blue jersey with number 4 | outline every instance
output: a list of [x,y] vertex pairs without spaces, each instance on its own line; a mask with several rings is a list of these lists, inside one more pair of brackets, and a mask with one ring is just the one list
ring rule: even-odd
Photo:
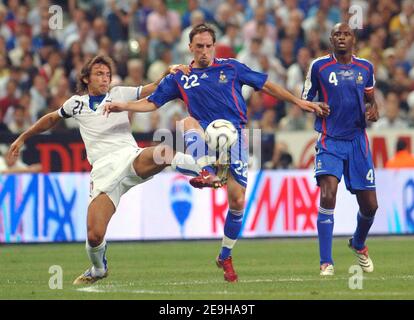
[[206,68],[192,68],[190,74],[186,75],[180,72],[166,76],[161,82],[154,93],[148,97],[149,101],[155,103],[159,108],[167,102],[177,98],[181,98],[187,106],[189,114],[197,120],[204,129],[212,121],[218,119],[225,119],[231,122],[237,127],[243,127],[247,123],[246,104],[242,96],[241,90],[243,85],[248,85],[252,87],[256,90],[261,90],[267,79],[267,75],[259,72],[255,72],[245,65],[234,59],[214,59],[213,64]]
[[311,102],[318,93],[319,101],[326,102],[330,107],[330,115],[326,118],[317,117],[315,121],[315,130],[322,133],[322,137],[327,136],[339,139],[347,140],[351,140],[360,134],[363,134],[366,127],[364,94],[373,90],[375,83],[373,67],[370,61],[352,56],[352,61],[348,64],[342,64],[337,61],[334,55],[328,55],[314,60],[311,64],[305,82],[302,98]]

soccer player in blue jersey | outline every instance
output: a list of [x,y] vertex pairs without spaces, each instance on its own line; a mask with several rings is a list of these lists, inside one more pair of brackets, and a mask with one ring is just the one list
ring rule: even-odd
[[190,41],[189,48],[194,57],[190,74],[179,73],[175,76],[168,76],[163,79],[157,89],[149,98],[130,103],[114,102],[106,105],[105,112],[118,112],[127,110],[138,112],[147,112],[155,110],[171,100],[180,98],[186,103],[190,116],[184,120],[184,142],[188,150],[190,148],[196,151],[193,155],[203,168],[200,175],[189,181],[196,188],[221,186],[221,181],[215,174],[214,168],[206,161],[202,161],[208,156],[208,151],[205,145],[203,130],[215,119],[226,119],[233,123],[238,130],[239,136],[239,151],[236,158],[232,157],[227,182],[227,187],[229,208],[224,227],[224,236],[221,250],[216,260],[217,266],[223,269],[225,281],[236,282],[238,277],[233,267],[231,252],[235,244],[242,226],[247,180],[248,149],[242,130],[247,124],[246,105],[241,93],[242,85],[248,85],[257,90],[261,90],[273,96],[300,106],[304,110],[315,112],[322,117],[330,113],[327,106],[299,99],[281,87],[267,80],[267,75],[253,70],[234,59],[214,59],[215,39],[214,29],[203,23],[193,28],[189,35]]
[[332,243],[334,220],[334,210],[338,185],[343,174],[347,189],[356,196],[359,207],[356,230],[348,245],[358,257],[358,261],[364,272],[373,272],[373,263],[368,254],[368,249],[365,242],[378,206],[376,197],[374,168],[365,129],[367,125],[366,120],[377,121],[379,116],[374,96],[374,87],[375,83],[373,65],[368,61],[352,55],[355,42],[355,36],[353,30],[346,23],[338,23],[332,29],[330,41],[333,49],[331,54],[317,59],[311,63],[304,86],[302,98],[312,101],[318,93],[319,100],[328,104],[331,111],[329,116],[325,118],[317,118],[315,122],[315,129],[320,133],[316,144],[315,171],[315,176],[320,187],[320,206],[317,221],[320,257],[320,275],[334,275],[334,263],[332,257]]

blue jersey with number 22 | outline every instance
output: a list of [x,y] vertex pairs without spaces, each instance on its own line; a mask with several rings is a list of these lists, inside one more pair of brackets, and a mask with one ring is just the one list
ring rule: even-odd
[[238,128],[243,127],[247,122],[246,109],[246,104],[242,96],[241,90],[243,85],[247,85],[252,87],[256,90],[261,90],[267,79],[267,75],[263,73],[253,71],[245,65],[234,59],[214,59],[213,64],[206,68],[192,68],[191,72],[188,76],[180,72],[166,76],[161,82],[156,90],[148,99],[159,107],[163,105],[167,102],[180,97],[185,103],[191,116],[198,120],[204,129],[211,121],[218,119],[225,119],[233,123]]

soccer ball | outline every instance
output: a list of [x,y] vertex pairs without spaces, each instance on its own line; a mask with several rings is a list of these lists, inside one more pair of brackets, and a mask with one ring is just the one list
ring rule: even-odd
[[219,120],[215,120],[208,125],[205,131],[205,139],[207,144],[211,150],[221,151],[226,150],[230,150],[231,146],[236,143],[238,137],[238,133],[236,129],[232,123],[226,120],[222,119],[217,119]]

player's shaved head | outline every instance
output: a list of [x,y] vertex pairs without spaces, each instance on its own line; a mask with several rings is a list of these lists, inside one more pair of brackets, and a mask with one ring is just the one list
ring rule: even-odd
[[342,30],[340,31],[344,31],[346,30],[352,34],[353,36],[355,35],[353,30],[349,25],[349,24],[341,22],[342,23],[339,23],[335,24],[331,31],[331,36],[336,32]]

